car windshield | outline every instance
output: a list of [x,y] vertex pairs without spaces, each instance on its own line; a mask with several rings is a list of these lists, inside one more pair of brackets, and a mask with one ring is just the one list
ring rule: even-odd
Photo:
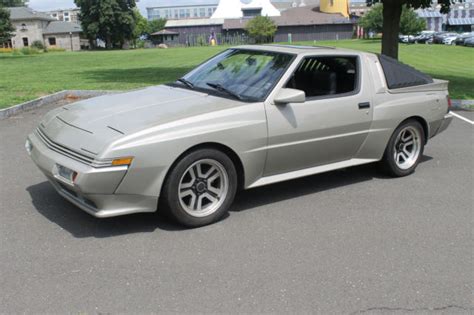
[[293,58],[293,55],[280,53],[253,50],[233,49],[229,49],[209,60],[192,71],[179,80],[184,86],[212,91],[224,95],[246,101],[262,101],[268,94],[286,70]]

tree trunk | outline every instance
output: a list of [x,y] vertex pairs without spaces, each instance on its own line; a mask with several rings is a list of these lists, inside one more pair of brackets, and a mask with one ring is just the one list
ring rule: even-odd
[[393,58],[398,59],[398,51],[399,41],[398,37],[399,35],[401,14],[403,5],[401,1],[393,0],[383,0],[383,23],[382,50],[382,54]]
[[95,45],[95,41],[91,38],[89,38],[89,50],[95,49],[96,48]]
[[110,35],[107,35],[105,39],[105,43],[106,49],[113,49],[113,44],[112,39]]

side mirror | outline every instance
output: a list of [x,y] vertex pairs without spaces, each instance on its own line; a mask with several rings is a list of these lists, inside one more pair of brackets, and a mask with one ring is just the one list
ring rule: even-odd
[[278,105],[281,105],[291,103],[301,103],[305,102],[306,98],[305,92],[301,90],[294,89],[288,88],[282,88],[277,94],[275,98],[274,99],[274,103]]

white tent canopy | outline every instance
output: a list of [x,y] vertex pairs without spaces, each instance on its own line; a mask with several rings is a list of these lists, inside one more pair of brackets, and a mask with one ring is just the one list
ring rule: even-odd
[[261,9],[261,16],[280,16],[280,11],[271,4],[270,0],[220,0],[220,1],[216,10],[212,16],[212,18],[225,18],[223,19],[240,18],[244,16],[242,10],[249,9]]

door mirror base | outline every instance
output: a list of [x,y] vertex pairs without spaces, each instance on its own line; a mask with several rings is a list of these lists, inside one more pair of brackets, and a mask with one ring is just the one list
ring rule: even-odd
[[275,98],[274,99],[274,103],[277,105],[282,105],[290,103],[301,103],[305,102],[306,98],[305,92],[301,90],[294,89],[288,88],[282,88],[277,94]]

